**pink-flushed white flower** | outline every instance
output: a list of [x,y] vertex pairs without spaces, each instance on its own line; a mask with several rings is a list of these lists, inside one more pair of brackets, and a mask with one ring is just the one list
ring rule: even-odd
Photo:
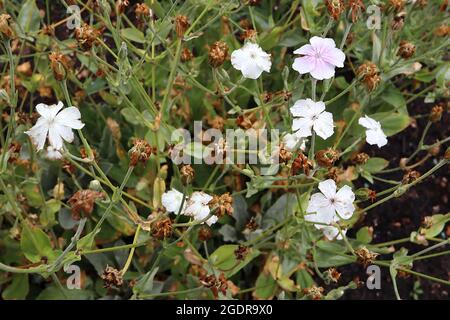
[[52,160],[58,160],[62,158],[63,157],[60,151],[60,150],[55,149],[54,147],[50,145],[50,146],[47,147],[46,154],[47,159]]
[[371,118],[366,115],[366,116],[359,119],[358,123],[362,126],[366,128],[366,141],[371,145],[376,145],[380,148],[385,145],[387,144],[387,138],[381,127],[381,123]]
[[161,202],[162,204],[168,212],[171,212],[176,214],[183,213],[186,206],[187,199],[182,193],[177,190],[173,188],[171,190],[164,193],[161,198]]
[[355,209],[353,203],[355,199],[355,195],[350,187],[346,185],[341,188],[337,191],[336,181],[329,179],[319,183],[318,187],[321,192],[313,194],[310,198],[306,212],[309,213],[305,216],[305,220],[312,222],[321,223],[319,224],[313,224],[317,229],[322,230],[325,236],[330,240],[334,239],[337,235],[338,240],[342,238],[337,227],[333,226],[332,224],[342,219],[347,219],[351,218]]
[[250,42],[246,42],[243,47],[232,52],[231,57],[231,62],[234,68],[241,71],[243,76],[250,79],[255,79],[259,78],[263,71],[270,72],[271,64],[271,56],[267,53],[261,49],[260,45]]
[[305,151],[306,147],[306,139],[302,137],[295,133],[291,134],[290,132],[283,137],[283,142],[284,148],[288,151],[292,152],[297,150],[298,149]]
[[25,132],[31,139],[37,148],[38,151],[43,149],[48,136],[49,144],[56,150],[61,150],[63,146],[63,141],[71,143],[74,139],[74,135],[72,129],[80,129],[84,127],[84,124],[80,121],[81,115],[79,111],[76,107],[70,107],[63,109],[64,105],[61,101],[54,105],[48,105],[41,103],[36,106],[36,109],[40,116],[35,125],[30,130]]
[[302,99],[296,101],[294,105],[289,109],[294,118],[292,128],[296,135],[300,137],[307,137],[312,135],[312,130],[314,130],[317,135],[324,139],[326,139],[333,135],[334,131],[333,116],[330,112],[325,112],[325,105],[323,101],[315,102],[310,99]]
[[318,80],[331,79],[335,74],[335,66],[340,68],[344,67],[345,55],[343,51],[336,47],[334,40],[330,38],[323,38],[315,36],[310,39],[310,44],[306,44],[293,52],[302,56],[295,59],[292,68],[302,74],[310,73],[312,77]]

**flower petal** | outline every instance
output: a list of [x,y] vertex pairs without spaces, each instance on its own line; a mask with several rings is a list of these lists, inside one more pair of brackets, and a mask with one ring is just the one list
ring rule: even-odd
[[319,190],[324,194],[326,198],[330,199],[336,196],[336,185],[335,181],[331,179],[327,179],[327,180],[320,182],[318,186]]
[[294,54],[309,55],[313,56],[315,55],[315,51],[312,45],[308,44],[306,44],[301,47],[297,49],[293,52]]
[[293,69],[301,74],[305,74],[310,72],[315,68],[316,64],[316,59],[312,56],[304,56],[295,59],[293,64],[292,67]]
[[334,132],[333,127],[334,129],[333,117],[331,113],[329,112],[322,112],[314,122],[313,126],[314,130],[318,136],[325,140],[326,139],[332,136]]
[[63,141],[56,126],[51,126],[48,131],[49,132],[49,136],[48,134],[50,144],[57,150],[60,150],[63,146]]
[[324,38],[316,36],[313,36],[310,40],[310,42],[312,46],[316,51],[320,50],[324,50],[337,47],[336,46],[335,41],[331,38]]
[[358,123],[362,126],[368,129],[374,129],[381,128],[381,124],[377,121],[371,118],[366,115],[358,120]]
[[341,68],[344,66],[345,56],[344,52],[341,50],[337,48],[330,48],[323,52],[322,51],[321,57],[324,61],[333,65]]
[[294,118],[292,126],[292,130],[296,132],[295,134],[300,137],[307,137],[312,135],[312,134],[311,130],[313,125],[313,121],[311,119],[307,118]]
[[315,67],[310,72],[311,76],[318,80],[320,80],[329,79],[333,77],[335,73],[335,66],[321,59],[316,59]]
[[56,122],[59,124],[75,129],[80,129],[84,127],[84,124],[80,121],[81,115],[77,107],[70,107],[62,110],[55,118]]
[[42,150],[44,147],[46,140],[49,128],[47,123],[45,119],[44,118],[40,118],[37,122],[35,126],[33,126],[30,130],[25,132],[31,139],[33,143],[36,147],[38,151]]
[[73,142],[74,138],[74,135],[72,129],[66,126],[60,125],[56,123],[55,122],[54,127],[60,136],[66,141],[70,143]]

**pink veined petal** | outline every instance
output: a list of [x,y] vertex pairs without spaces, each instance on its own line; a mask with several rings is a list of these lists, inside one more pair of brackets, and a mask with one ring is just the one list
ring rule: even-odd
[[316,61],[315,57],[311,56],[304,56],[295,59],[293,64],[292,67],[293,69],[301,74],[304,74],[309,73],[314,69],[316,65]]
[[80,129],[84,127],[84,124],[80,121],[81,115],[77,107],[70,107],[62,110],[55,118],[55,119],[58,124],[66,126],[75,129]]
[[73,142],[74,138],[74,135],[72,129],[69,127],[57,124],[54,124],[54,127],[57,131],[60,136],[66,141],[70,143]]
[[31,130],[24,132],[28,135],[29,135],[33,143],[36,147],[38,151],[42,150],[44,147],[48,132],[48,126],[44,119],[43,120],[45,121],[40,121],[38,120],[37,124],[30,129]]
[[313,125],[313,121],[311,119],[305,118],[294,118],[292,126],[292,130],[296,132],[295,134],[300,137],[307,137],[312,135],[311,129]]
[[332,48],[335,48],[336,46],[334,40],[330,38],[324,38],[316,36],[315,36],[310,39],[310,42],[312,46],[315,50],[316,52]]
[[322,52],[321,57],[324,61],[341,68],[344,66],[345,56],[344,52],[341,50],[337,48],[329,48]]
[[313,130],[316,132],[318,136],[325,140],[333,135],[334,131],[333,129],[334,127],[333,118],[331,113],[327,112],[322,112],[314,122]]
[[315,51],[313,47],[309,44],[306,44],[301,47],[297,49],[292,53],[296,54],[307,55],[314,56],[315,55]]
[[56,127],[54,126],[49,128],[48,135],[50,144],[56,149],[59,150],[63,147],[63,142],[62,138],[59,133]]
[[302,99],[295,101],[294,105],[289,109],[294,117],[303,117],[310,118],[316,114],[314,110],[313,109],[314,103],[315,102],[310,99]]
[[324,194],[326,198],[331,199],[335,197],[336,193],[336,185],[335,181],[331,179],[327,179],[327,180],[320,182],[318,186],[319,190]]
[[330,64],[327,62],[321,59],[316,59],[316,63],[314,68],[312,69],[310,73],[315,79],[320,80],[329,79],[333,77],[335,73],[335,69],[334,65]]

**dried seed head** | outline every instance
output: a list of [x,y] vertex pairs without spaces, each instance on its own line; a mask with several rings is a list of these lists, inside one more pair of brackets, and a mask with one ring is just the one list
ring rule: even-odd
[[256,30],[252,29],[245,29],[242,33],[240,37],[240,40],[243,41],[247,40],[251,42],[256,42],[256,38],[257,34]]
[[225,42],[221,41],[216,41],[211,47],[209,50],[208,57],[209,64],[214,68],[220,67],[226,60],[228,57],[228,46]]
[[231,196],[229,192],[225,193],[220,196],[215,195],[209,204],[211,208],[217,208],[217,212],[216,214],[219,218],[227,214],[231,216],[233,212],[233,208],[232,206],[233,202],[233,198]]
[[113,267],[107,265],[101,276],[104,282],[104,287],[106,288],[119,287],[123,285],[123,279],[121,271],[120,271]]
[[345,5],[343,0],[326,0],[325,3],[326,4],[329,15],[335,20],[339,20],[339,19],[341,15],[344,11],[345,9]]
[[234,252],[234,254],[237,260],[241,260],[241,261],[245,260],[246,257],[250,251],[248,247],[247,246],[239,245],[237,249]]
[[125,10],[129,5],[129,1],[127,0],[117,0],[116,3],[116,12],[119,14],[123,14]]
[[403,58],[403,59],[407,59],[411,57],[415,52],[415,45],[412,44],[412,43],[405,41],[401,41],[399,47],[397,54],[397,56],[399,56]]
[[308,288],[304,288],[303,291],[304,294],[314,300],[320,300],[322,299],[324,290],[323,287],[318,287],[314,285],[312,287]]
[[181,177],[184,184],[189,184],[193,181],[195,176],[195,172],[191,165],[183,165],[180,170]]
[[394,16],[391,26],[394,31],[402,29],[404,25],[404,21],[405,19],[406,13],[402,12],[399,13]]
[[160,219],[156,221],[153,223],[151,228],[153,237],[159,240],[163,240],[169,238],[172,234],[172,230],[173,230],[172,226],[172,222],[170,218],[166,217],[167,218]]
[[333,166],[333,165],[339,158],[339,152],[335,150],[331,149],[325,149],[317,152],[315,156],[318,164],[319,164],[319,166],[328,168]]
[[84,25],[75,29],[75,36],[79,46],[81,50],[85,51],[89,51],[92,47],[94,44],[98,42],[98,38],[102,35],[102,31],[94,28],[88,24],[82,24]]
[[10,21],[11,17],[9,14],[3,13],[5,14],[0,14],[0,33],[7,38],[11,39],[15,37],[15,33],[13,29],[11,28]]
[[380,79],[377,66],[374,63],[370,62],[366,62],[359,67],[357,71],[357,75],[362,78],[362,82],[364,83],[366,87],[369,91],[373,91],[378,85],[381,79]]
[[75,173],[76,169],[74,165],[70,162],[67,160],[63,160],[62,167],[63,169],[71,175]]
[[71,62],[70,58],[57,51],[54,51],[49,54],[50,66],[53,72],[55,79],[59,81],[63,80],[67,77],[71,67]]
[[287,164],[290,160],[292,157],[292,153],[285,149],[283,145],[282,145],[279,150],[279,162]]
[[361,165],[365,164],[370,158],[368,154],[363,152],[361,152],[356,154],[351,157],[351,161],[356,164]]
[[433,107],[430,113],[429,118],[431,122],[435,123],[440,121],[442,117],[443,111],[444,110],[442,106],[441,105],[437,105]]
[[244,234],[247,230],[247,234],[248,233],[252,231],[255,231],[258,227],[258,225],[256,221],[255,217],[251,217],[249,221],[246,223],[245,228]]
[[175,17],[175,30],[178,37],[178,38],[182,39],[183,38],[185,33],[188,29],[190,26],[190,24],[187,17],[182,15],[179,15]]
[[144,3],[139,3],[136,5],[135,12],[136,16],[141,19],[145,17],[150,17],[152,16],[152,12],[150,8]]
[[418,179],[421,175],[418,171],[412,170],[410,171],[409,171],[403,176],[402,180],[402,184],[408,184]]
[[247,0],[247,5],[252,6],[259,6],[261,2],[261,0]]
[[95,200],[97,199],[101,199],[105,197],[105,193],[87,189],[85,190],[80,190],[75,193],[68,201],[68,203],[71,207],[72,217],[75,220],[79,220],[81,217],[81,212],[88,216],[92,214],[94,208]]
[[309,175],[310,171],[313,167],[311,162],[304,154],[300,152],[297,157],[298,158],[295,158],[292,164],[291,171],[292,175],[297,175],[302,171],[307,175]]
[[[87,150],[83,147],[82,148],[81,146],[80,151],[81,158],[86,159],[88,159],[89,158]],[[97,158],[96,150],[95,149],[91,149],[94,160]]]
[[441,37],[445,37],[449,35],[450,35],[450,26],[446,25],[441,25],[434,31],[434,35]]
[[366,267],[367,266],[371,264],[376,258],[379,254],[374,252],[369,251],[366,247],[363,246],[355,250],[355,255],[356,253],[358,263],[359,263]]
[[244,114],[245,115],[239,115],[236,119],[236,125],[240,127],[240,128],[247,129],[251,128],[253,125],[251,119]]
[[341,276],[341,273],[338,272],[336,268],[333,267],[333,268],[328,269],[326,273],[326,277],[332,282],[337,284]]
[[223,117],[217,115],[214,117],[209,117],[207,120],[208,124],[213,128],[218,130],[221,131],[223,130],[225,125],[225,121]]
[[186,62],[192,60],[193,56],[194,58],[192,51],[187,48],[183,48],[180,58],[182,62]]
[[130,166],[135,166],[140,162],[144,164],[147,162],[154,150],[146,140],[142,139],[134,139],[133,143],[133,147],[129,150],[130,164]]
[[198,239],[201,241],[207,241],[211,239],[213,235],[212,231],[210,227],[206,225],[201,225],[198,231]]
[[389,0],[389,2],[388,4],[391,9],[392,7],[394,11],[399,12],[404,9],[406,2],[405,0]]
[[365,11],[365,7],[363,1],[361,0],[349,0],[348,5],[349,8],[351,12],[351,18],[353,23],[355,23],[358,19],[361,14]]

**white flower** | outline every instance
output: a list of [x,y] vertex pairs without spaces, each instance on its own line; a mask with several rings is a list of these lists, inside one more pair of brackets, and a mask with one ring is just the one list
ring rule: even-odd
[[263,71],[270,72],[271,65],[270,54],[265,52],[255,43],[248,42],[240,49],[236,50],[232,52],[231,57],[231,62],[234,68],[241,71],[245,78],[256,79],[261,75]]
[[52,146],[48,146],[47,148],[46,157],[51,160],[58,160],[62,158],[61,150],[58,150],[56,149]]
[[283,137],[283,141],[284,147],[286,150],[291,152],[295,151],[299,148],[300,150],[305,151],[306,147],[306,140],[295,133],[293,134],[288,133]]
[[[334,180],[329,179],[322,182],[320,182],[318,187],[321,193],[315,193],[310,198],[306,212],[311,214],[305,216],[305,220],[312,222],[317,222],[322,224],[315,224],[316,228],[323,231],[326,237],[331,240],[338,235],[339,231],[336,227],[329,225],[342,219],[350,219],[355,209],[353,203],[355,199],[355,195],[350,187],[346,185],[344,186],[338,191]],[[322,225],[324,224],[329,226]]]
[[[186,206],[186,197],[184,203],[183,202],[183,194],[177,190],[175,189],[171,189],[170,191],[166,192],[162,195],[161,200],[162,204],[168,212],[172,212],[176,214],[180,213],[183,214]],[[180,207],[183,205],[183,208]]]
[[[213,198],[213,197],[203,192],[194,192],[190,197],[186,209],[184,210],[184,214],[193,217],[195,221],[200,221],[206,219],[210,213],[210,209],[208,204]],[[209,225],[214,224],[218,219],[214,214],[205,222]]]
[[315,36],[310,39],[310,44],[307,44],[294,51],[294,54],[299,54],[304,56],[295,59],[292,68],[302,74],[310,73],[312,77],[318,80],[329,79],[333,77],[335,73],[335,67],[339,67],[341,68],[344,66],[345,56],[344,52],[336,47],[334,40],[330,38],[323,38]]
[[58,105],[48,105],[41,103],[36,106],[36,110],[41,116],[30,130],[25,132],[32,140],[36,146],[38,151],[43,149],[47,136],[51,145],[57,150],[62,149],[64,140],[70,143],[74,140],[74,135],[71,129],[80,129],[84,127],[84,124],[80,121],[81,115],[79,111],[76,107],[69,107],[59,112],[64,106],[62,102],[58,102]]
[[366,115],[365,117],[359,119],[358,123],[362,126],[366,128],[366,141],[371,145],[378,145],[379,148],[387,144],[387,140],[386,136],[382,130],[380,122],[377,121],[371,118]]
[[325,105],[323,101],[315,102],[310,99],[302,99],[296,101],[294,105],[290,109],[293,116],[298,117],[293,120],[292,130],[300,137],[307,137],[312,135],[312,130],[313,128],[317,135],[324,139],[332,136],[334,131],[333,116],[331,113],[325,111]]

